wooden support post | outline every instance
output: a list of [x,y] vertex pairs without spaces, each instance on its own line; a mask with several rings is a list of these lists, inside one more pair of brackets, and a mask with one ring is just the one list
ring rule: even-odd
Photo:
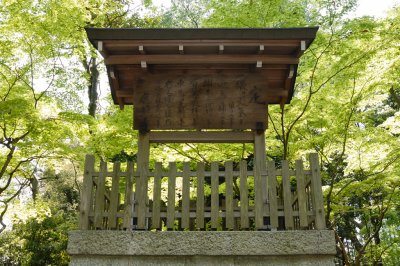
[[254,185],[255,183],[255,221],[257,229],[265,229],[264,222],[264,214],[266,211],[265,207],[267,200],[267,181],[265,177],[260,173],[265,172],[266,166],[266,160],[265,139],[265,135],[264,131],[260,132],[254,132],[255,136],[254,137],[254,157],[255,161],[254,165],[255,169],[254,168],[255,177],[254,175],[255,180]]
[[138,145],[137,162],[139,166],[142,163],[148,164],[149,162],[149,134],[147,133],[139,133],[138,140]]
[[137,225],[138,229],[145,229],[146,225],[146,205],[148,204],[147,187],[148,176],[147,171],[148,173],[149,155],[149,138],[148,133],[143,133],[139,132],[138,140],[138,144],[137,163],[139,172],[139,176],[136,180],[136,188],[137,216],[137,220],[138,224]]
[[143,230],[146,229],[146,207],[148,199],[147,195],[148,173],[147,175],[148,166],[148,162],[147,164],[143,162],[139,164],[138,165],[139,173],[139,177],[136,181],[136,185],[137,207],[137,229]]
[[95,160],[93,155],[86,155],[85,162],[84,174],[83,185],[81,192],[80,198],[81,198],[80,206],[79,229],[81,230],[85,230],[89,229],[89,217],[91,206],[92,196],[93,182],[94,162]]
[[326,229],[325,219],[324,214],[324,201],[322,191],[322,187],[320,170],[318,158],[317,154],[314,153],[309,156],[311,175],[311,179],[312,199],[313,209],[315,212],[315,229],[320,230]]
[[263,199],[263,192],[261,182],[261,175],[260,164],[255,163],[254,165],[255,169],[254,174],[254,182],[255,202],[255,223],[256,229],[260,230],[264,228],[264,223],[263,212],[264,214],[263,207],[264,204]]

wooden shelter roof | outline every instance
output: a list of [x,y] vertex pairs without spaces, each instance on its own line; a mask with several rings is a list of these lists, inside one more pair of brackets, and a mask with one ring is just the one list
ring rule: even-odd
[[[137,111],[139,106],[143,109],[149,109],[146,96],[148,91],[151,97],[164,89],[164,95],[161,101],[162,105],[167,100],[169,91],[165,89],[171,81],[174,87],[181,86],[185,81],[186,87],[181,90],[176,89],[173,93],[178,94],[183,91],[190,97],[198,97],[185,92],[193,92],[193,85],[204,84],[204,91],[211,91],[219,97],[210,98],[211,103],[216,105],[219,99],[226,97],[236,101],[243,96],[259,105],[282,104],[289,103],[292,98],[299,58],[314,40],[318,27],[308,27],[306,28],[284,28],[222,29],[218,28],[208,29],[141,29],[133,28],[125,29],[91,28],[86,29],[89,40],[103,56],[107,69],[114,103],[121,106],[134,104]],[[188,110],[193,101],[189,102],[182,99],[179,103]],[[245,92],[240,96],[240,86],[246,86]],[[169,104],[179,105],[178,99],[173,103],[168,100]],[[254,111],[250,108],[246,115],[251,115]],[[229,102],[223,102],[224,111]],[[259,117],[266,115],[259,110]],[[206,103],[200,108],[207,109]],[[241,103],[242,108],[248,105]],[[188,125],[182,128],[193,128]],[[160,127],[165,129],[169,127]]]

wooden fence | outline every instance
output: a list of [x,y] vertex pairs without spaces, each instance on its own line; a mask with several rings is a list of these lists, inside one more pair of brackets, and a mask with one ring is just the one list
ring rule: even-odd
[[100,162],[100,169],[96,171],[94,157],[90,155],[86,156],[85,169],[80,208],[80,229],[143,230],[157,229],[162,230],[287,230],[310,229],[325,229],[323,202],[320,173],[317,154],[310,154],[310,170],[305,170],[301,160],[296,161],[294,170],[290,169],[288,161],[282,161],[280,169],[276,169],[274,162],[269,161],[253,170],[249,170],[245,160],[234,166],[234,162],[226,162],[223,167],[218,162],[213,162],[207,168],[204,163],[197,163],[195,170],[191,169],[189,161],[179,164],[171,162],[166,170],[161,163],[156,163],[154,169],[150,171],[148,165],[135,166],[131,161],[126,164],[114,163],[110,171],[106,162]]

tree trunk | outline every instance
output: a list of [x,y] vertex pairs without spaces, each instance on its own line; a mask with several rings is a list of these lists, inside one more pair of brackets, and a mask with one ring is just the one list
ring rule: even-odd
[[90,83],[88,86],[89,105],[88,106],[89,115],[95,117],[97,108],[98,94],[97,90],[98,84],[99,71],[98,71],[96,62],[96,58],[93,57],[91,60],[91,64],[88,68],[88,73],[90,76]]
[[39,183],[36,177],[33,176],[30,182],[31,182],[32,199],[35,201],[36,201],[39,190]]

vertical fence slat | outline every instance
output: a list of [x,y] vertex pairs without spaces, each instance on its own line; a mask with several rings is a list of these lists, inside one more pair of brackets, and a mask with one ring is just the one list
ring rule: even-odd
[[196,211],[196,228],[200,229],[204,228],[204,167],[205,169],[204,164],[203,162],[198,162],[197,167],[197,190]]
[[[305,185],[306,183],[305,187],[306,201],[306,210],[314,210],[312,206],[313,206],[312,200],[313,201],[312,197],[311,193],[312,195],[311,188],[311,184],[308,184],[307,179],[307,175],[305,178]],[[309,224],[311,223],[308,220]]]
[[276,177],[275,162],[273,161],[268,161],[268,166],[267,164],[268,172],[268,185],[269,185],[268,189],[270,212],[270,218],[271,230],[276,230],[278,226],[278,216],[277,195],[277,184]]
[[[315,229],[321,230],[326,228],[325,221],[322,188],[318,156],[312,153],[309,158],[310,164],[310,184],[306,189],[306,181],[303,163],[300,159],[296,161],[296,176],[297,190],[295,196],[291,191],[289,163],[285,160],[282,161],[282,169],[280,173],[282,177],[282,190],[284,223],[285,229],[289,230],[294,228],[305,229],[309,227],[309,211],[313,210]],[[94,157],[87,154],[85,162],[85,170],[81,198],[79,228],[84,230],[90,227],[90,215],[94,209],[93,227],[97,229],[117,229],[119,221],[117,217],[120,202],[119,187],[121,170],[119,162],[114,164],[112,176],[111,191],[106,191],[107,163],[101,161],[98,177],[94,180]],[[127,168],[123,220],[122,229],[132,229],[134,213],[136,213],[138,229],[147,229],[147,216],[148,165],[143,163],[138,172],[139,176],[136,180],[136,196],[132,189],[134,181],[134,168],[133,163],[129,162]],[[268,193],[269,213],[271,229],[275,230],[279,227],[277,185],[275,163],[270,160],[267,164],[267,171],[263,170],[261,164],[255,164],[254,174],[255,204],[254,209],[256,229],[264,228],[264,216],[266,215],[261,190],[261,179],[264,172],[266,173],[268,185]],[[233,179],[233,163],[229,160],[225,165],[225,207],[223,215],[226,229],[233,230],[238,227],[235,222]],[[240,161],[240,229],[249,229],[249,198],[247,165],[246,161]],[[192,229],[190,207],[190,187],[191,181],[190,163],[183,163],[182,196],[181,221],[181,229]],[[217,162],[211,162],[211,169],[211,229],[217,229],[220,225],[220,205],[219,184],[220,174]],[[168,201],[166,217],[168,229],[174,229],[176,216],[176,163],[171,162],[168,177]],[[161,163],[156,163],[154,178],[152,214],[152,228],[157,229],[161,228],[161,191],[162,169]],[[196,216],[196,228],[204,229],[205,216],[204,179],[204,163],[198,163],[196,175],[197,185]],[[137,205],[134,205],[133,196],[137,197]],[[293,211],[298,211],[298,216],[294,217]],[[261,205],[257,204],[261,198]],[[97,189],[92,189],[95,184]]]
[[307,213],[306,204],[305,185],[304,174],[303,161],[301,160],[296,160],[296,172],[297,188],[297,192],[298,208],[300,224],[300,228],[303,229],[308,227]]
[[90,215],[92,197],[93,183],[94,161],[95,161],[94,156],[90,155],[86,155],[85,162],[84,173],[83,186],[81,192],[80,199],[81,197],[80,204],[80,212],[79,227],[81,230],[85,230],[89,229],[89,213]]
[[218,226],[219,208],[219,180],[218,167],[218,163],[216,162],[212,162],[211,165],[211,228],[215,230]]
[[132,161],[127,162],[127,173],[126,177],[125,196],[124,211],[123,228],[130,230],[131,228],[132,230],[133,214],[133,205],[134,207],[133,200],[133,190],[132,192],[133,184],[133,176],[134,166]]
[[315,211],[315,229],[320,230],[325,229],[324,206],[323,202],[322,187],[320,171],[319,163],[317,154],[310,154],[309,158],[311,171],[311,188],[313,208]]
[[226,228],[231,230],[234,229],[234,223],[233,202],[233,161],[229,161],[225,163],[225,176],[226,194],[225,199],[226,201],[225,205],[226,211],[225,209],[226,217]]
[[161,187],[162,169],[162,165],[160,162],[156,162],[155,165],[154,181],[153,196],[152,217],[152,228],[155,229],[159,229],[161,228],[160,219],[160,213],[161,193]]
[[190,207],[190,166],[188,162],[184,162],[183,165],[183,170],[182,191],[182,213],[181,228],[184,229],[189,229]]
[[264,212],[263,210],[264,206],[263,197],[264,199],[263,192],[263,185],[261,173],[262,162],[259,160],[255,162],[254,169],[254,182],[255,204],[255,225],[256,229],[263,229],[264,227],[264,220],[263,216]]
[[147,170],[148,164],[144,162],[140,164],[139,165],[139,177],[137,180],[136,188],[137,194],[137,229],[142,229],[140,230],[146,229],[146,213],[147,193],[147,189],[148,177]]
[[289,165],[287,160],[283,160],[282,163],[282,183],[283,191],[284,209],[285,225],[285,229],[289,229],[290,230],[294,228],[294,224],[292,206],[291,186],[290,181],[289,169]]
[[97,181],[97,185],[95,201],[95,210],[94,225],[96,229],[103,229],[104,212],[105,194],[105,179],[107,172],[107,165],[104,161],[100,161],[100,170],[99,175]]
[[175,212],[175,197],[176,177],[176,166],[175,162],[171,162],[169,163],[168,184],[168,195],[167,216],[167,228],[170,230],[174,228]]
[[117,225],[117,211],[119,204],[119,182],[120,178],[119,174],[120,170],[120,164],[119,162],[115,162],[113,167],[112,186],[110,198],[110,206],[108,216],[108,229],[116,229]]
[[245,161],[241,161],[240,164],[240,217],[241,229],[245,229],[249,228],[248,206],[248,196],[247,175],[247,162]]

